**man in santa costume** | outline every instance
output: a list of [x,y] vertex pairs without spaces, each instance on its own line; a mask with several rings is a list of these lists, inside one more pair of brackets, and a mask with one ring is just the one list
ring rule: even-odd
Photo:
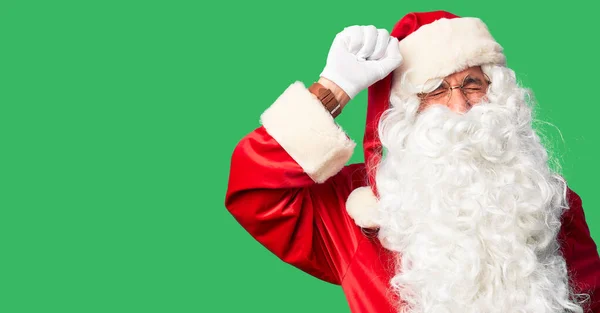
[[[548,155],[532,126],[532,108],[528,91],[517,84],[513,70],[507,68],[503,51],[480,19],[454,16],[446,11],[406,14],[390,32],[370,26],[351,26],[336,35],[318,82],[307,86],[300,82],[292,83],[261,115],[261,126],[242,138],[232,154],[230,178],[225,203],[228,210],[253,237],[282,260],[324,281],[342,286],[353,313],[422,312],[433,313],[600,312],[600,258],[586,222],[581,199],[549,165]],[[364,141],[364,163],[347,165],[356,145],[335,121],[349,99],[368,88],[368,107]]]

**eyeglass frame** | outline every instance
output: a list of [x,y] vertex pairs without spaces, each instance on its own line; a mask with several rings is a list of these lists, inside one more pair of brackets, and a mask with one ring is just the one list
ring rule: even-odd
[[[446,106],[449,102],[452,97],[453,90],[459,88],[465,99],[468,105],[472,105],[467,94],[464,89],[463,90],[466,79],[473,76],[467,74],[463,79],[460,85],[456,86],[453,86],[444,79],[443,79],[441,84],[437,88],[432,91],[428,92],[421,92],[417,94],[417,95],[421,101],[425,101],[428,95],[436,91],[441,87],[444,82],[450,86],[447,88],[443,88],[448,90],[448,98],[446,101]],[[492,84],[491,80],[487,74],[483,73],[487,85],[486,89],[482,94],[486,94],[489,90],[490,85]],[[427,81],[423,86],[424,89],[427,84]],[[477,79],[479,78],[474,78]]]

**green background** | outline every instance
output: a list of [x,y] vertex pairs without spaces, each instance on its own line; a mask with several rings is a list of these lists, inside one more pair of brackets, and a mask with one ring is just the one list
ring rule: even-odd
[[[600,201],[595,183],[600,171],[596,165],[598,108],[596,13],[586,2],[539,6],[522,1],[371,1],[232,2],[168,1],[5,1],[0,2],[0,242],[0,312],[240,312],[349,312],[341,289],[313,278],[281,262],[250,237],[224,209],[230,155],[239,138],[258,126],[258,117],[288,85],[297,80],[310,84],[319,74],[334,35],[348,25],[370,24],[389,29],[407,12],[445,9],[462,16],[482,17],[505,50],[509,63],[525,86],[531,87],[540,103],[538,119],[552,123],[541,127],[572,188],[582,196],[593,238],[600,243]],[[366,101],[365,91],[350,103],[338,121],[359,144],[351,162],[362,162],[361,143]]]

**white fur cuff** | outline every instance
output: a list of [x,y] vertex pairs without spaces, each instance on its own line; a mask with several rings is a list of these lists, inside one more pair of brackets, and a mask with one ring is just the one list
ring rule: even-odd
[[315,182],[321,183],[337,173],[343,168],[353,154],[356,145],[336,123],[330,114],[316,97],[300,82],[295,82],[286,89],[278,98],[261,116],[261,122],[267,131],[305,171]]

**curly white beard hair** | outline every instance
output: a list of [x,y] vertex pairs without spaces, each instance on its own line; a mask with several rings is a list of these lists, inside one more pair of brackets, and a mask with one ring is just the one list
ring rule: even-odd
[[397,253],[395,274],[390,283],[400,300],[398,312],[443,313],[583,312],[570,287],[565,261],[560,252],[557,240],[561,214],[567,209],[565,181],[549,168],[547,154],[532,126],[532,109],[527,103],[528,91],[517,85],[513,71],[508,68],[483,66],[484,71],[492,80],[487,99],[464,114],[453,113],[444,106],[433,106],[417,114],[419,99],[415,96],[401,98],[395,94],[391,97],[392,108],[382,117],[379,132],[386,154],[377,172],[377,186],[380,197],[380,225],[379,237],[384,247]]

